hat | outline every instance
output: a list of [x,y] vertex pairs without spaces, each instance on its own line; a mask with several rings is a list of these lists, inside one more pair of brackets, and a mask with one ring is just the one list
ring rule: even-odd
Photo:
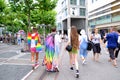
[[83,28],[80,32],[81,35],[85,35],[86,33],[84,29]]

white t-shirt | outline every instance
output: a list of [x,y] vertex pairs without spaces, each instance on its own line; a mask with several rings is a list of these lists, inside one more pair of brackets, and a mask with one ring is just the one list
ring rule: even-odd
[[55,45],[59,45],[61,41],[60,35],[58,34],[56,34],[54,39]]
[[120,45],[120,34],[118,37],[118,42]]
[[79,40],[81,44],[83,40],[84,39],[87,43],[88,41],[87,35],[83,35],[79,36]]
[[[32,49],[34,47],[36,47],[35,40],[33,39],[31,39],[31,45]],[[31,36],[33,36],[31,37],[35,36],[35,34],[34,32]]]
[[99,35],[101,34],[92,34],[92,42],[96,44],[99,43],[100,43],[101,36]]

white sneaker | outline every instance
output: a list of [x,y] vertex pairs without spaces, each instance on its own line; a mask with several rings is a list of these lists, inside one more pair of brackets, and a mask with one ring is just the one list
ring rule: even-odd
[[82,64],[86,64],[86,61],[85,58],[82,62]]

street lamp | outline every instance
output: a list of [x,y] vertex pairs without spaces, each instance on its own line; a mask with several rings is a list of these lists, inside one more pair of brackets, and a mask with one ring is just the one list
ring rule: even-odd
[[45,24],[41,24],[42,28],[44,28],[44,45],[45,43],[45,29],[46,25]]
[[43,37],[44,35],[44,45],[45,43],[46,30],[45,30],[47,26],[49,28],[49,32],[50,30],[51,24],[46,25],[46,24],[43,23],[43,24],[38,25],[39,28],[43,28],[44,30]]

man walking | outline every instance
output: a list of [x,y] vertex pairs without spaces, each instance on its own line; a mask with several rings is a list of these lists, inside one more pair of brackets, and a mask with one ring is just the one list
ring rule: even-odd
[[115,27],[111,27],[110,30],[110,32],[111,33],[107,34],[106,38],[108,42],[107,45],[110,57],[110,61],[114,62],[113,63],[113,66],[117,66],[117,63],[115,57],[115,50],[117,47],[118,34],[117,33]]

